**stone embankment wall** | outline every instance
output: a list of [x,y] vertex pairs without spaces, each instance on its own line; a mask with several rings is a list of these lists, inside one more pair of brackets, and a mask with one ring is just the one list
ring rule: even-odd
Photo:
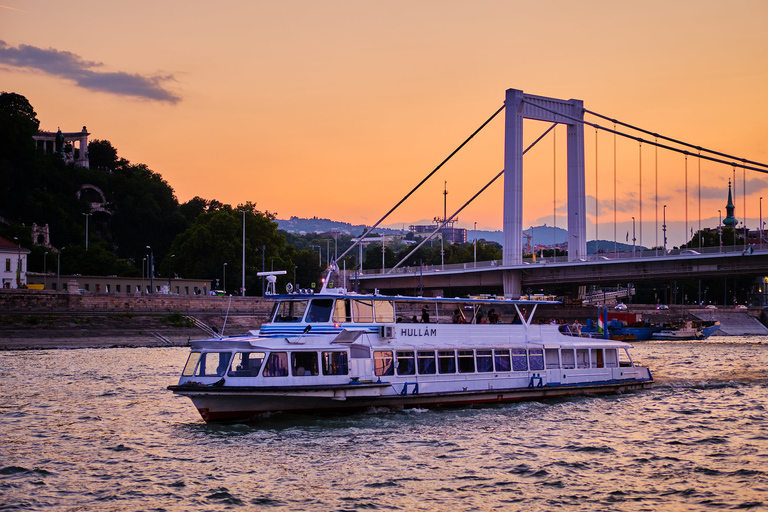
[[258,297],[189,296],[167,295],[146,295],[142,296],[126,295],[58,292],[45,290],[11,290],[1,289],[0,294],[0,312],[15,313],[43,312],[48,313],[84,312],[159,313],[179,312],[185,314],[207,314],[254,315],[266,317],[272,306],[270,302]]

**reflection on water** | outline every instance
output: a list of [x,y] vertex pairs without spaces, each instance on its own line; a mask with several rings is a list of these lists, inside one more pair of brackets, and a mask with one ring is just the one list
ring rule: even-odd
[[653,390],[601,398],[581,398],[477,408],[438,410],[380,410],[334,417],[274,414],[253,425],[205,425],[188,399],[174,396],[164,387],[175,382],[188,351],[178,348],[0,352],[0,509],[219,510],[225,508],[288,510],[555,510],[651,510],[762,509],[768,505],[768,443],[766,425],[768,346],[759,338],[713,338],[707,343],[636,343],[635,355],[651,367],[658,384]]

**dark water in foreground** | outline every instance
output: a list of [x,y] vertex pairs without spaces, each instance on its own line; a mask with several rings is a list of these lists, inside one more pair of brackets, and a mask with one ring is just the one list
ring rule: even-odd
[[255,425],[206,426],[188,400],[175,397],[164,387],[175,382],[188,350],[176,348],[0,352],[0,510],[433,510],[437,511],[540,510],[768,510],[768,342],[760,338],[713,338],[708,343],[638,343],[634,353],[652,368],[658,385],[652,390],[604,398],[588,398],[454,410],[379,411],[329,418],[276,414]]

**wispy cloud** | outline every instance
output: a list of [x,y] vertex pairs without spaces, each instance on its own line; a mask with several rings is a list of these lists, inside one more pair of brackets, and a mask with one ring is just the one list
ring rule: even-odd
[[51,75],[74,81],[80,87],[90,90],[163,102],[174,103],[181,101],[181,97],[165,88],[163,84],[174,79],[173,75],[161,76],[146,76],[122,72],[112,72],[98,70],[104,65],[100,62],[88,61],[76,54],[51,48],[43,49],[28,45],[10,46],[4,41],[0,40],[0,63],[19,68],[35,69]]

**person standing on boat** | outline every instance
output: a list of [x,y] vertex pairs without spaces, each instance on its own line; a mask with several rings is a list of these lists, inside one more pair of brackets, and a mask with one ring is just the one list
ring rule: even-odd
[[423,307],[422,309],[421,320],[422,323],[429,323],[430,321],[429,314],[426,307]]
[[579,336],[580,336],[581,332],[581,327],[582,327],[578,319],[576,319],[573,324],[572,329],[572,335]]
[[497,324],[499,319],[499,318],[498,314],[494,311],[496,310],[492,308],[489,312],[488,317],[489,323],[493,324]]

